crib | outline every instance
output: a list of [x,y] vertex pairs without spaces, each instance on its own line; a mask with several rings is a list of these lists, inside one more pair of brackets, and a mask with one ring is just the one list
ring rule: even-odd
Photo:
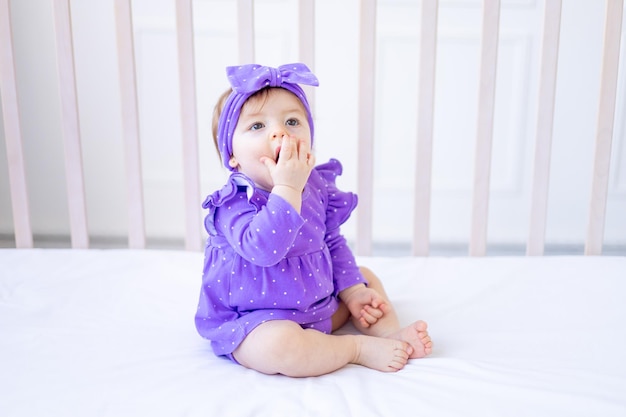
[[[623,0],[609,0],[581,6],[570,0],[403,1],[393,0],[334,2],[327,0],[177,0],[153,2],[118,0],[89,5],[67,0],[40,1],[37,11],[24,2],[0,0],[0,84],[4,153],[0,200],[0,414],[7,416],[184,416],[390,416],[410,413],[437,416],[626,416],[626,169],[626,78],[624,68]],[[298,61],[306,63],[320,77],[320,89],[307,88],[316,121],[316,158],[337,157],[344,163],[343,185],[359,194],[359,206],[344,230],[359,262],[379,274],[402,321],[427,320],[435,346],[433,354],[389,375],[354,365],[314,379],[263,375],[213,355],[208,342],[197,335],[193,323],[204,257],[201,200],[227,178],[210,143],[210,107],[226,87],[223,67],[238,62],[274,65]],[[45,73],[32,76],[33,64],[20,49],[41,28],[53,46],[55,109],[38,100]],[[580,59],[594,63],[593,79],[574,80],[576,86],[596,86],[590,90],[570,91],[577,67],[566,51],[579,49],[594,52]],[[166,16],[164,30],[148,39],[136,29],[153,30],[161,22],[143,14],[148,9]],[[452,178],[441,174],[444,159],[471,168]],[[167,83],[155,76],[158,89],[148,82],[156,64],[175,77]],[[588,11],[583,20],[599,24],[569,28],[575,8]],[[51,123],[58,123],[59,143],[40,133]],[[457,178],[467,189],[452,197],[446,185]],[[458,16],[471,16],[477,24],[467,40],[464,23]],[[163,171],[177,179],[160,188],[152,185]],[[101,21],[109,36],[84,38]],[[160,112],[145,110],[150,102],[176,102]],[[264,26],[268,22],[285,24],[277,36]],[[116,134],[104,141],[99,132],[113,124]],[[160,135],[177,137],[164,146],[151,139]],[[120,151],[114,164],[108,155],[110,149]],[[27,18],[48,24],[26,27]],[[591,130],[576,123],[591,118]],[[506,157],[523,154],[523,164]],[[106,98],[116,106],[94,105]],[[466,46],[451,49],[451,38]],[[441,93],[453,85],[458,95]],[[340,29],[349,19],[355,30]],[[556,195],[566,203],[555,208]],[[339,332],[356,332],[349,324]],[[50,123],[43,115],[58,114]]]

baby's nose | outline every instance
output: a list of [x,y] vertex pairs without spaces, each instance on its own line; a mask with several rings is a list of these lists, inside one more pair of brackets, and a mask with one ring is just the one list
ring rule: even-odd
[[271,137],[273,140],[277,139],[281,140],[283,136],[287,135],[287,134],[284,129],[278,129],[274,130]]

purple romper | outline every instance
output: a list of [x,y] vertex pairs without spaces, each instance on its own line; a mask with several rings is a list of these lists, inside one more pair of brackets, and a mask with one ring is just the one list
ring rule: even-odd
[[357,195],[337,190],[335,179],[343,171],[339,161],[332,159],[327,163],[316,167],[312,172],[304,189],[300,215],[285,200],[266,191],[257,189],[247,177],[239,173],[233,173],[223,188],[207,197],[203,205],[209,212],[205,219],[205,226],[209,234],[205,255],[203,280],[195,322],[199,334],[209,340],[216,355],[226,355],[232,359],[232,353],[256,326],[270,320],[290,320],[300,324],[303,328],[313,328],[326,333],[331,333],[331,317],[338,307],[338,293],[351,286],[366,282],[359,270],[354,257],[339,229],[356,207]]

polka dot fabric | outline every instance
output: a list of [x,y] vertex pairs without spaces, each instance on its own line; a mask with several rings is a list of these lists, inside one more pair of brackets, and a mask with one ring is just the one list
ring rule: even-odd
[[338,306],[338,293],[344,289],[365,281],[339,228],[347,220],[357,204],[356,194],[338,190],[334,181],[343,169],[338,160],[332,160],[313,169],[303,193],[303,202],[300,215],[283,199],[256,188],[250,180],[240,173],[233,173],[224,188],[208,196],[203,205],[209,211],[204,223],[209,234],[206,248],[202,287],[195,322],[199,334],[210,340],[216,355],[227,355],[233,352],[248,334],[260,324],[269,320],[290,320],[298,323],[304,328],[313,328],[329,334],[331,330],[331,318]]

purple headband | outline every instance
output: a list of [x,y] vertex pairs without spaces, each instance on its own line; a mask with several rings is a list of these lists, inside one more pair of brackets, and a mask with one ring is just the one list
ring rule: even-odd
[[240,66],[231,66],[226,68],[226,72],[233,91],[227,99],[221,112],[218,124],[217,140],[224,166],[230,170],[235,170],[228,165],[232,153],[232,137],[239,118],[242,107],[249,97],[266,87],[278,87],[286,89],[296,95],[301,101],[306,111],[311,133],[311,140],[313,140],[314,127],[310,108],[305,94],[299,84],[318,86],[319,82],[316,77],[307,66],[301,63],[293,63],[274,68],[252,64]]

